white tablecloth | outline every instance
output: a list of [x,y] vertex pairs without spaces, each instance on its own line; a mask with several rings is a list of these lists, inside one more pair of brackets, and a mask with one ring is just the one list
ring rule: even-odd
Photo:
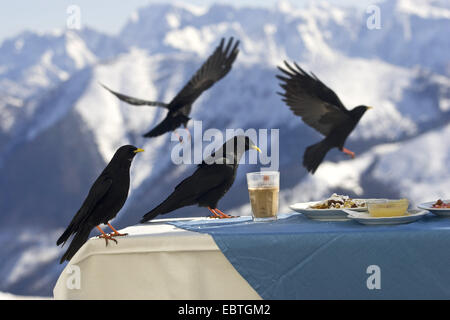
[[262,299],[247,282],[233,267],[219,249],[210,235],[187,231],[163,223],[159,220],[148,224],[129,227],[120,231],[130,234],[124,237],[118,237],[118,245],[110,241],[107,247],[104,239],[92,238],[81,248],[68,264],[61,274],[54,288],[54,299]]

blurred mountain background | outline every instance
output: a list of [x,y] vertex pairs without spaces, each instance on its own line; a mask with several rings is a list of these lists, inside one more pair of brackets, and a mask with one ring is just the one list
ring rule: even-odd
[[[127,203],[114,223],[119,227],[136,224],[142,215],[166,197],[178,182],[194,170],[195,165],[174,166],[169,155],[174,145],[169,134],[153,139],[144,139],[141,135],[163,118],[166,111],[156,108],[136,108],[123,103],[99,86],[99,81],[120,92],[141,98],[168,102],[216,47],[222,37],[234,37],[240,40],[240,53],[230,73],[207,92],[193,105],[192,119],[203,121],[203,128],[279,129],[281,185],[281,212],[288,212],[288,204],[324,198],[335,192],[357,197],[407,197],[415,204],[450,196],[450,58],[450,6],[448,1],[391,0],[380,3],[381,28],[369,30],[366,23],[370,15],[364,8],[316,2],[300,6],[282,0],[272,8],[223,5],[198,6],[175,4],[151,4],[135,11],[118,35],[107,35],[90,28],[78,30],[63,29],[49,32],[24,32],[3,41],[0,46],[0,231],[0,291],[23,295],[51,296],[53,287],[62,268],[57,262],[64,249],[56,247],[55,242],[80,206],[92,183],[120,145],[133,144],[147,150],[134,159],[131,173],[132,185]],[[313,177],[301,165],[304,149],[322,137],[292,114],[278,96],[277,66],[285,60],[298,62],[305,70],[312,71],[338,94],[348,108],[361,104],[375,106],[363,118],[345,145],[358,154],[353,160],[333,149]],[[221,202],[219,207],[225,212],[237,215],[250,215],[245,177],[246,172],[259,170],[259,165],[241,165],[234,186]],[[189,207],[163,217],[204,216],[209,212],[201,208]]]

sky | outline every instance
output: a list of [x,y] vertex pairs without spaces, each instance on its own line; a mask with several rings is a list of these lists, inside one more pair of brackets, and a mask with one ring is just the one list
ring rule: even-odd
[[[2,1],[0,8],[0,43],[6,38],[12,37],[25,30],[43,31],[47,31],[65,27],[68,16],[67,9],[72,5],[77,5],[81,11],[81,21],[83,26],[90,26],[97,30],[110,34],[114,34],[118,32],[128,19],[132,12],[141,7],[153,2],[168,2],[172,3],[179,2],[179,0],[125,0],[41,0],[37,1],[33,0],[15,0],[11,1]],[[184,0],[183,2],[201,6],[210,5],[214,3],[222,3],[231,4],[237,6],[259,6],[271,7],[275,6],[278,0]],[[332,3],[348,5],[353,2],[350,0],[327,0]],[[291,4],[298,5],[312,0],[290,0]],[[373,3],[375,0],[358,0],[358,5]]]

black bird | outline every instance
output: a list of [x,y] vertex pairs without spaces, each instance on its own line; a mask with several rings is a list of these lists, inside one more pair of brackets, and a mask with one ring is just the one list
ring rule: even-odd
[[243,154],[251,148],[261,152],[251,139],[243,135],[233,137],[229,140],[218,150],[200,164],[195,172],[190,176],[177,185],[171,195],[158,206],[143,216],[141,223],[148,221],[161,214],[164,214],[186,206],[195,205],[202,207],[207,207],[214,217],[221,218],[231,218],[218,209],[217,205],[220,199],[225,195],[232,185],[235,179],[239,162]]
[[182,125],[186,128],[189,120],[189,115],[191,111],[192,105],[195,101],[203,92],[211,87],[216,82],[224,77],[231,69],[232,65],[236,58],[239,52],[238,47],[240,41],[236,41],[233,46],[233,38],[231,37],[224,48],[225,42],[223,37],[219,45],[214,52],[175,97],[168,103],[143,100],[135,98],[115,92],[103,85],[102,86],[116,96],[121,100],[133,105],[142,106],[155,106],[167,108],[168,112],[165,119],[154,128],[145,134],[144,137],[154,137],[159,136],[167,132],[173,131]]
[[354,158],[355,153],[343,147],[346,139],[353,130],[365,112],[372,107],[361,105],[349,111],[342,103],[337,95],[312,73],[310,75],[303,70],[294,62],[294,68],[285,61],[286,70],[279,66],[278,68],[284,75],[277,75],[277,78],[284,82],[279,85],[286,91],[283,93],[278,92],[283,98],[282,100],[288,105],[295,115],[300,116],[304,122],[324,135],[325,137],[322,141],[308,147],[304,153],[303,164],[309,172],[314,173],[322,161],[329,150],[335,147]]
[[[107,245],[109,240],[116,241],[112,236],[123,236],[127,234],[121,234],[109,224],[109,221],[114,218],[123,206],[127,198],[130,184],[130,178],[129,174],[131,163],[136,154],[143,151],[143,150],[130,145],[126,145],[119,148],[114,155],[110,162],[93,184],[85,200],[65,231],[57,241],[57,245],[63,244],[64,245],[71,235],[75,235],[68,249],[59,262],[69,261],[84,243],[88,240],[91,230],[96,226],[101,233],[100,238],[104,238]],[[103,223],[108,225],[113,231],[113,235],[105,234],[99,226]]]

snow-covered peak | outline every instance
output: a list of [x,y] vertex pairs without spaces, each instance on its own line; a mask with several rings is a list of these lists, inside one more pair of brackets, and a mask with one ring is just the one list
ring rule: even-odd
[[61,56],[66,54],[71,58],[76,60],[80,63],[86,64],[92,61],[92,54],[86,47],[83,40],[77,32],[69,30],[63,31],[59,30],[47,33],[26,31],[13,38],[6,39],[0,47],[1,63],[10,65],[10,69],[16,68],[20,65],[30,65],[39,61],[43,54],[51,50],[55,52],[55,55]]
[[[241,41],[239,61],[258,63],[278,63],[279,57],[288,56],[298,59],[305,53],[303,46],[316,50],[328,50],[328,41],[334,34],[330,28],[345,24],[345,13],[340,9],[328,6],[324,9],[324,4],[312,5],[307,11],[296,8],[287,11],[288,2],[278,4],[286,10],[244,7],[238,8],[223,4],[216,4],[194,12],[180,5],[158,4],[143,8],[134,14],[121,33],[121,39],[130,46],[136,46],[148,50],[150,54],[186,51],[194,52],[200,56],[204,56],[210,53],[212,47],[219,42],[220,38],[233,36]],[[160,22],[155,26],[154,21]]]
[[189,23],[198,14],[185,6],[180,5],[166,4],[160,3],[141,8],[132,14],[128,22],[121,31],[120,37],[127,44],[141,47],[153,52],[157,50],[165,50],[162,40],[167,32]]
[[[201,56],[208,55],[211,47],[223,37],[235,36],[241,40],[240,62],[247,62],[272,64],[277,62],[280,57],[298,61],[326,57],[333,58],[333,51],[339,51],[352,57],[369,58],[377,56],[389,63],[399,64],[408,67],[421,63],[435,72],[442,73],[448,72],[448,59],[443,55],[438,43],[446,44],[450,41],[445,32],[445,25],[450,26],[450,21],[447,17],[448,8],[446,9],[443,2],[429,1],[418,7],[413,5],[418,0],[402,0],[379,2],[381,29],[371,29],[366,26],[371,13],[360,7],[343,7],[320,1],[309,2],[299,5],[285,0],[281,0],[272,8],[235,7],[223,4],[215,4],[194,12],[180,5],[164,4],[156,4],[140,9],[122,30],[121,39],[130,46],[135,46],[148,50],[151,54],[186,51],[193,52]],[[443,19],[427,19],[429,15]],[[417,10],[411,8],[420,8],[420,16]]]
[[397,9],[401,12],[409,14],[416,15],[422,18],[429,19],[450,19],[450,6],[448,1],[436,0],[397,0]]
[[47,33],[29,32],[31,31],[24,32],[13,38],[5,40],[0,47],[0,81],[1,87],[0,91],[3,97],[14,97],[18,99],[25,99],[43,88],[47,88],[66,80],[75,71],[84,68],[97,62],[97,56],[83,38],[81,33],[69,30],[63,31],[60,30]]
[[[38,32],[25,31],[14,37],[4,40],[0,47],[0,78],[7,78],[10,80],[15,80],[25,75],[23,73],[36,66],[46,66],[47,72],[52,73],[56,78],[64,80],[68,73],[81,69],[98,61],[99,58],[102,59],[114,56],[124,51],[124,48],[118,40],[90,29],[86,28],[79,31],[59,29],[44,33]],[[105,50],[111,50],[107,54]],[[47,74],[49,79],[51,74]]]
[[40,112],[38,100],[42,98],[43,92],[53,89],[61,83],[68,80],[74,73],[106,59],[116,56],[125,50],[120,41],[90,29],[85,29],[78,31],[61,29],[44,33],[27,31],[16,36],[5,40],[0,47],[0,133],[13,133],[20,126],[26,127],[27,121]]
[[295,8],[292,3],[288,0],[278,0],[276,3],[275,8],[279,11],[283,13],[287,13],[291,12],[296,9]]

